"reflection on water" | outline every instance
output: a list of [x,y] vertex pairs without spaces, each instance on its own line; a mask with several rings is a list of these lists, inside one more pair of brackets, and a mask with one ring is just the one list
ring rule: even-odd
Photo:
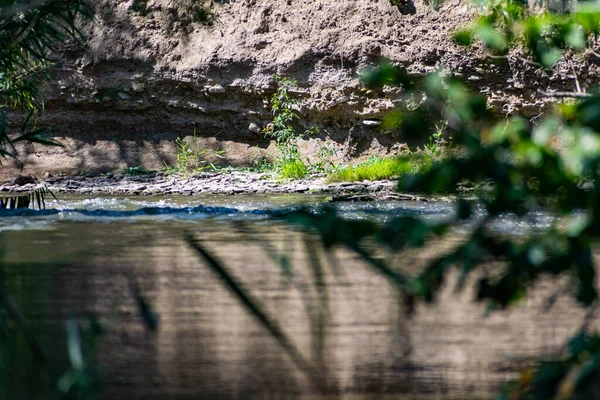
[[[574,330],[583,313],[569,300],[560,301],[550,313],[541,312],[550,284],[541,284],[525,302],[509,312],[497,312],[486,318],[484,306],[471,301],[473,293],[467,290],[456,294],[450,281],[436,305],[419,305],[413,318],[408,318],[394,287],[349,251],[337,248],[334,258],[315,245],[322,276],[316,276],[306,252],[303,234],[252,210],[279,210],[298,203],[299,198],[236,198],[236,205],[217,197],[209,199],[184,198],[148,199],[64,199],[52,205],[58,212],[26,218],[19,216],[1,218],[5,262],[1,273],[47,358],[47,372],[39,368],[24,339],[14,327],[4,331],[13,345],[3,348],[2,359],[10,373],[4,378],[6,399],[48,398],[32,393],[50,385],[67,370],[70,363],[67,347],[65,321],[73,317],[83,325],[89,315],[96,315],[106,332],[98,344],[96,366],[105,384],[102,399],[307,398],[489,398],[501,382],[515,376],[516,370],[534,357],[556,350]],[[276,339],[256,320],[182,238],[188,231],[229,268],[231,274],[244,285],[280,327],[314,373],[303,371]],[[400,212],[434,220],[454,211],[450,203],[395,203],[339,205],[346,218],[386,218]],[[458,233],[455,238],[404,254],[397,260],[403,268],[417,270],[429,259],[461,241]],[[131,282],[160,318],[157,331],[147,329]],[[132,214],[133,210],[161,208],[179,209],[208,206],[212,211]],[[300,201],[314,206],[324,199],[304,196]],[[82,213],[77,209],[104,210],[105,215]],[[289,258],[289,268],[281,268],[282,257]],[[212,212],[226,206],[226,212]]]

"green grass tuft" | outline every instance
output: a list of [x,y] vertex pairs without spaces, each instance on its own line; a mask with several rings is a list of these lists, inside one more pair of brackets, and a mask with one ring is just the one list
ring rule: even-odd
[[280,166],[281,168],[281,177],[285,179],[291,178],[292,179],[300,179],[306,177],[308,174],[308,168],[302,160],[296,159],[291,160],[282,162]]
[[328,177],[328,182],[345,182],[388,179],[392,177],[419,172],[425,172],[429,170],[434,162],[431,155],[420,153],[414,154],[414,153],[403,156],[394,158],[372,158],[358,165],[344,168],[335,172]]

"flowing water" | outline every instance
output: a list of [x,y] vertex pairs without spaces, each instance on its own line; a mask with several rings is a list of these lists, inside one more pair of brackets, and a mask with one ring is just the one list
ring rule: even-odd
[[[556,351],[581,320],[583,312],[568,300],[558,302],[550,312],[541,312],[552,283],[542,283],[525,301],[511,310],[485,315],[485,306],[472,301],[473,293],[469,288],[457,293],[449,281],[435,305],[420,305],[410,319],[392,284],[369,268],[356,254],[341,248],[327,254],[313,237],[283,223],[277,216],[301,205],[317,207],[326,199],[316,196],[246,196],[224,197],[90,198],[70,196],[49,203],[47,211],[5,211],[0,218],[0,238],[4,261],[0,271],[9,293],[25,318],[46,363],[32,352],[24,334],[2,315],[1,366],[7,373],[0,380],[6,399],[47,399],[52,385],[82,384],[81,370],[91,371],[102,384],[88,389],[102,399],[309,398],[384,398],[463,399],[490,398],[503,382],[516,376],[518,369],[539,355]],[[383,202],[379,203],[341,203],[335,206],[344,218],[383,221],[398,215],[415,215],[433,223],[447,218],[455,211],[452,203]],[[184,239],[185,234],[193,235],[259,303],[264,313],[282,329],[288,341],[284,344],[270,333]],[[404,267],[416,270],[437,254],[459,243],[468,223],[445,240],[394,258]],[[512,234],[548,226],[552,217],[538,212],[524,222],[508,216],[495,224],[496,230]],[[86,333],[91,322],[97,321],[104,331],[92,349],[90,336],[77,336],[76,322]],[[315,260],[322,268],[322,276],[314,275]],[[392,257],[373,247],[383,257]]]

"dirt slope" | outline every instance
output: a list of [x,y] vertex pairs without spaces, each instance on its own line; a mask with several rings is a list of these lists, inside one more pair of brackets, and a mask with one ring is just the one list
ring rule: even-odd
[[[134,11],[133,0],[103,0],[96,3],[97,21],[84,29],[89,38],[86,48],[72,47],[59,56],[61,64],[55,73],[58,79],[47,91],[47,110],[42,122],[50,125],[67,146],[63,149],[24,149],[26,172],[115,170],[127,165],[159,168],[172,161],[175,138],[192,135],[194,123],[208,159],[218,150],[223,150],[226,164],[245,164],[262,154],[275,155],[274,146],[248,127],[264,127],[270,118],[267,100],[274,89],[273,74],[288,76],[298,80],[299,113],[302,117],[298,129],[316,126],[322,127],[321,134],[306,141],[302,146],[306,154],[315,154],[324,143],[334,148],[338,159],[385,153],[397,150],[405,140],[400,133],[383,133],[376,123],[392,106],[397,95],[393,90],[371,93],[362,88],[356,72],[383,57],[402,63],[413,74],[423,74],[438,68],[446,68],[468,80],[475,89],[489,96],[491,106],[508,113],[519,110],[532,118],[547,106],[547,99],[538,97],[537,89],[573,90],[574,82],[571,67],[565,63],[552,72],[540,71],[514,55],[506,59],[491,58],[481,49],[464,50],[450,41],[451,31],[469,22],[474,10],[461,1],[451,0],[444,2],[439,12],[420,0],[395,7],[387,0],[230,0],[212,4],[214,23],[208,26],[199,21],[197,3],[192,0],[147,0],[143,12]],[[581,62],[575,64],[580,83],[586,88],[598,75],[598,61],[584,54]]]

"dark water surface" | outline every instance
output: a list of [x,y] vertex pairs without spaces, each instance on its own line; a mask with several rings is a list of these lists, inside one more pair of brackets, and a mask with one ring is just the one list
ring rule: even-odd
[[[204,197],[140,198],[64,198],[50,204],[48,212],[22,216],[9,213],[0,217],[0,235],[5,262],[0,271],[14,300],[18,304],[46,358],[46,369],[41,369],[22,335],[13,327],[4,331],[11,344],[2,354],[3,367],[9,372],[2,381],[7,399],[53,398],[35,394],[65,373],[73,363],[67,340],[67,320],[76,321],[84,328],[93,315],[105,330],[94,351],[85,351],[86,365],[94,366],[103,383],[101,399],[244,399],[248,398],[397,399],[467,399],[490,398],[502,382],[515,377],[518,369],[537,356],[556,351],[582,320],[582,311],[566,298],[558,302],[549,313],[542,311],[552,283],[543,283],[516,308],[485,316],[485,305],[474,303],[472,289],[456,293],[450,281],[435,305],[418,305],[416,314],[409,319],[394,287],[352,252],[338,248],[333,256],[325,253],[314,239],[276,220],[273,215],[301,204],[316,206],[325,199],[311,196],[247,197]],[[277,340],[264,329],[182,237],[189,232],[228,269],[284,331],[310,369],[303,368]],[[433,222],[446,218],[455,210],[451,203],[384,203],[339,205],[340,212],[347,218],[368,218],[382,221],[400,214],[418,215]],[[396,257],[395,262],[404,268],[417,270],[437,254],[461,242],[460,228],[450,239]],[[497,225],[511,232],[547,225],[551,218],[540,213],[524,223],[507,217]],[[145,299],[159,319],[157,331],[151,331],[140,313],[139,297]],[[323,278],[316,280],[305,248],[309,242],[323,268]],[[282,268],[281,256],[289,257],[289,268]]]

